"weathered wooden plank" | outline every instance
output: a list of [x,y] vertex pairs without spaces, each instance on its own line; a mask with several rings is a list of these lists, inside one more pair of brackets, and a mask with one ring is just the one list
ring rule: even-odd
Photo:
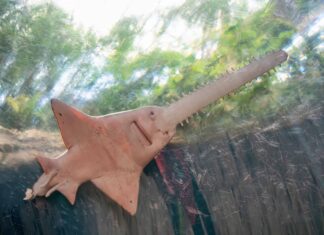
[[[221,133],[190,144],[168,146],[168,159],[179,159],[179,151],[195,180],[206,201],[214,229],[222,234],[324,234],[324,119],[322,114],[315,119],[308,118],[276,128],[271,127],[246,131],[239,134]],[[186,205],[180,200],[172,204],[176,197],[161,189],[156,177],[152,177],[154,169],[148,167],[142,177],[138,212],[135,217],[130,216],[114,202],[110,200],[90,183],[83,184],[78,192],[76,205],[71,206],[65,198],[57,192],[48,198],[40,198],[30,201],[22,201],[25,191],[37,178],[42,173],[38,164],[33,159],[32,154],[44,152],[54,156],[62,150],[56,136],[50,138],[52,142],[46,141],[45,136],[37,134],[15,133],[2,129],[0,133],[1,137],[0,194],[0,234],[172,234],[194,234],[193,226],[186,214],[186,210],[181,210],[181,205]],[[201,213],[200,218],[207,218],[207,214]],[[202,225],[207,235],[206,225]]]

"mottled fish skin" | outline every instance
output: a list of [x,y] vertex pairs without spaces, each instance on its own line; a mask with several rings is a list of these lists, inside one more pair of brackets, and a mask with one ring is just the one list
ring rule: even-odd
[[139,181],[143,168],[149,163],[172,138],[175,134],[177,125],[206,106],[265,73],[287,60],[287,53],[283,51],[277,51],[269,54],[232,73],[226,75],[165,107],[150,106],[132,110],[100,116],[90,116],[56,99],[51,100],[52,108],[63,138],[67,151],[54,159],[39,156],[37,159],[44,172],[35,183],[31,189],[27,189],[25,200],[29,200],[39,196],[49,197],[55,190],[61,192],[71,204],[75,203],[78,186],[87,181],[91,181],[104,193],[116,202],[133,216],[136,212],[138,201]]

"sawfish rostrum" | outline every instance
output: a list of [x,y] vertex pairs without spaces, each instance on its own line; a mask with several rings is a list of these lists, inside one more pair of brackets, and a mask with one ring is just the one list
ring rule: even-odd
[[49,196],[55,191],[59,191],[68,199],[70,203],[74,204],[78,187],[86,181],[92,181],[99,189],[116,202],[132,215],[136,213],[138,201],[139,183],[140,176],[143,169],[175,135],[177,125],[206,106],[265,73],[283,62],[287,59],[287,55],[283,50],[269,54],[232,73],[227,74],[171,104],[164,107],[151,106],[102,116],[90,116],[56,99],[51,100],[51,105],[67,150],[55,159],[40,156],[36,157],[44,172],[35,183],[31,189],[27,189],[25,200],[29,200],[37,196]]

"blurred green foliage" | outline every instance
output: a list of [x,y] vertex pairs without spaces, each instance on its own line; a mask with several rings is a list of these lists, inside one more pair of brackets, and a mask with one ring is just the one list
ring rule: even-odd
[[[21,129],[33,127],[48,128],[55,127],[48,99],[54,96],[78,106],[88,113],[97,115],[134,108],[150,104],[163,105],[172,101],[234,68],[239,68],[248,63],[253,58],[271,51],[280,49],[290,44],[297,30],[292,20],[278,15],[283,9],[291,9],[293,4],[296,13],[304,15],[316,8],[320,1],[270,1],[256,12],[249,14],[247,0],[236,2],[208,0],[187,0],[180,6],[166,10],[159,15],[162,23],[157,26],[156,42],[168,34],[173,22],[181,19],[185,21],[189,27],[198,27],[202,33],[199,39],[188,46],[192,50],[170,49],[156,46],[144,51],[138,48],[139,41],[143,38],[145,22],[142,18],[126,17],[122,19],[104,36],[97,36],[90,31],[86,31],[73,25],[71,17],[52,4],[26,5],[19,1],[0,0],[0,124],[6,127]],[[323,96],[323,53],[315,48],[320,44],[321,36],[317,34],[307,38],[301,46],[291,50],[290,59],[282,69],[285,79],[278,78],[276,73],[272,71],[261,80],[255,81],[231,95],[208,107],[189,124],[191,128],[203,128],[207,126],[225,128],[256,118],[260,120],[289,112],[300,104],[313,102]],[[90,93],[90,98],[85,96]]]
[[[5,112],[1,113],[0,119],[1,121],[6,123],[8,127],[14,127],[18,129],[22,129],[27,127],[25,126],[30,126],[33,121],[34,115],[34,110],[38,100],[39,96],[36,95],[32,97],[24,95],[18,95],[20,96],[12,97],[10,96],[6,98],[6,101],[4,107]],[[5,117],[4,121],[2,119]]]

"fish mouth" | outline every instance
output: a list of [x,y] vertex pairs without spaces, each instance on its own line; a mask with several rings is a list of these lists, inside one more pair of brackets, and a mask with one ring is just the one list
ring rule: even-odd
[[139,139],[141,143],[145,146],[149,146],[152,145],[152,142],[147,132],[146,131],[140,123],[133,121],[131,125],[131,127],[134,131],[136,135]]

